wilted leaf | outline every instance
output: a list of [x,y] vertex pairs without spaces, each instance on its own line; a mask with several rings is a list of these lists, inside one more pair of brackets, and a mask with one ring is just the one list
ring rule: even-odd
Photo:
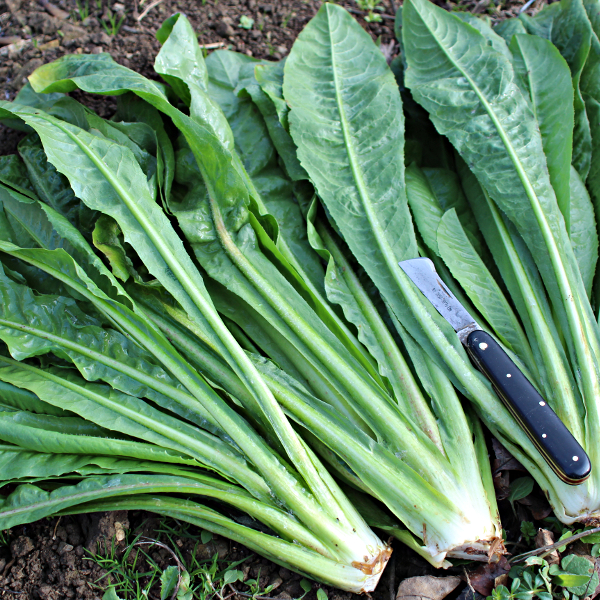
[[[548,530],[543,529],[539,529],[535,538],[536,548],[540,548],[554,544],[554,537],[553,533]],[[549,564],[557,564],[559,561],[559,557],[558,552],[555,550],[545,557]]]
[[499,471],[512,470],[527,471],[496,438],[492,438],[492,444],[494,452],[496,458],[493,462],[493,466],[494,472]]
[[496,578],[510,571],[510,565],[505,557],[501,557],[499,561],[495,563],[489,563],[482,565],[473,572],[469,574],[469,583],[474,589],[485,597],[489,596],[492,592]]

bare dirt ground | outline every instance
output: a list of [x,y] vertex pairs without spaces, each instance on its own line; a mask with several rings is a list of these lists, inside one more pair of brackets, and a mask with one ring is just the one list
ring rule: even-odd
[[[277,60],[287,55],[296,37],[322,4],[320,0],[161,0],[109,2],[105,0],[59,0],[50,4],[45,0],[0,0],[0,99],[12,100],[27,78],[37,67],[68,53],[110,53],[117,62],[154,78],[152,65],[159,46],[154,34],[165,18],[176,12],[185,12],[197,32],[199,41],[208,49],[227,48],[259,58]],[[0,540],[0,598],[15,598],[21,600],[56,600],[60,599],[99,600],[110,579],[106,570],[88,558],[106,538],[114,540],[116,523],[133,532],[164,541],[156,518],[146,513],[102,514],[46,519],[5,532]],[[248,558],[240,567],[248,578],[258,578],[262,589],[273,584],[270,597],[286,600],[302,596],[301,578],[227,540],[216,538],[204,545],[189,537],[174,537],[173,541],[184,556],[210,559],[216,552],[224,562]],[[403,546],[396,544],[392,559],[373,598],[393,600],[400,581],[406,577],[433,573],[428,564]],[[339,4],[349,9],[375,40],[379,38],[391,56],[398,52],[393,31],[393,16],[399,4],[398,0],[381,0],[381,23],[369,23],[355,1],[340,0]],[[446,9],[456,8],[490,16],[493,22],[515,15],[524,3],[516,0],[460,0],[456,2],[437,0]],[[116,105],[110,97],[88,97],[75,93],[77,98],[93,108],[103,117],[110,117]],[[0,155],[14,153],[22,134],[0,126]],[[173,563],[168,551],[150,549],[149,554],[162,569]],[[462,583],[449,599],[471,600],[474,594]],[[325,587],[329,600],[349,600],[357,596]],[[128,541],[114,542],[117,558],[124,550]],[[531,13],[540,9],[546,0],[536,0],[527,10]],[[148,562],[142,559],[137,566],[141,572],[149,570]],[[159,586],[154,586],[148,598],[160,598]],[[315,585],[305,599],[312,600],[317,596]],[[246,596],[233,596],[232,588],[227,590],[235,600]],[[454,574],[464,575],[460,566]]]

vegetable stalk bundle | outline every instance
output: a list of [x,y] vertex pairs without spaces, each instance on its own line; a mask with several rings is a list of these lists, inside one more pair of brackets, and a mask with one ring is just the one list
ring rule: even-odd
[[[167,20],[157,35],[163,45],[154,65],[166,86],[116,64],[108,55],[68,56],[38,69],[13,103],[0,102],[0,118],[29,132],[15,156],[0,160],[1,337],[8,351],[0,353],[0,435],[4,481],[21,484],[0,506],[2,528],[48,515],[117,508],[144,508],[186,520],[241,542],[281,564],[347,590],[373,590],[391,551],[368,526],[392,533],[439,567],[451,556],[486,559],[504,552],[485,439],[476,413],[538,480],[560,520],[592,522],[599,516],[598,473],[576,489],[560,482],[466,355],[454,331],[423,298],[397,265],[399,261],[427,255],[468,310],[493,333],[542,393],[596,463],[598,456],[598,336],[595,271],[598,243],[588,185],[594,197],[593,143],[585,145],[584,113],[595,107],[594,71],[569,57],[565,40],[547,40],[514,29],[541,32],[548,16],[500,28],[510,44],[477,17],[451,15],[424,0],[408,0],[397,22],[403,53],[390,68],[366,32],[341,7],[326,3],[299,36],[284,66],[221,50],[204,59],[188,20],[179,14]],[[118,113],[107,122],[64,94],[75,89],[118,97]],[[584,18],[564,0],[551,18]],[[586,88],[572,95],[573,82]]]
[[[9,352],[0,355],[4,480],[22,484],[1,504],[0,523],[4,527],[49,515],[116,508],[146,508],[189,521],[239,541],[285,566],[347,590],[368,591],[375,585],[391,551],[366,525],[364,519],[403,540],[439,567],[447,554],[485,559],[503,551],[487,452],[478,418],[464,410],[448,378],[410,338],[351,255],[320,206],[286,129],[281,96],[282,65],[257,62],[230,52],[215,53],[205,62],[187,18],[175,15],[158,32],[163,46],[154,64],[168,88],[115,64],[108,55],[68,56],[38,70],[14,103],[0,104],[0,117],[30,132],[15,155],[0,163],[2,286],[0,334]],[[387,146],[400,177],[391,184],[401,190],[403,125],[400,97],[391,72],[374,44],[344,10],[335,7],[347,35],[362,46],[375,74],[381,74],[395,124]],[[107,122],[63,94],[74,89],[119,96],[118,114]],[[326,6],[306,30],[331,35]],[[360,494],[369,494],[389,508],[386,516]],[[251,516],[253,525],[236,517],[240,511]],[[398,198],[399,211],[407,213],[406,201]],[[218,504],[198,504],[199,497]]]

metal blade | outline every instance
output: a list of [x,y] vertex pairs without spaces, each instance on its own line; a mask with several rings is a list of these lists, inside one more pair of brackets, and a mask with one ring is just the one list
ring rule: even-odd
[[467,328],[471,330],[480,328],[475,321],[456,298],[439,277],[431,260],[427,258],[416,258],[398,263],[406,274],[443,317],[447,320],[457,333]]

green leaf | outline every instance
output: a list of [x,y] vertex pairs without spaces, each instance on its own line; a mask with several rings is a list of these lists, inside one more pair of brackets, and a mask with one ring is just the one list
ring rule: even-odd
[[52,368],[42,370],[0,357],[0,379],[36,393],[42,400],[64,409],[69,410],[98,425],[190,456],[217,472],[240,482],[259,497],[266,498],[264,482],[252,473],[245,458],[218,438],[169,415],[136,398],[124,394],[104,385],[87,382],[68,370]]
[[304,592],[307,593],[311,591],[312,587],[312,586],[311,582],[304,578],[300,580],[300,585]]
[[103,596],[103,600],[124,600],[119,596],[117,595],[115,586],[110,586],[112,587],[107,588]]
[[595,544],[600,543],[600,533],[593,533],[583,538],[582,539],[583,542],[589,544]]
[[[403,126],[401,102],[395,80],[382,55],[367,35],[345,10],[327,2],[299,36],[285,64],[284,96],[291,108],[290,119],[291,133],[298,146],[298,157],[314,181],[328,209],[341,229],[352,228],[355,236],[346,238],[354,254],[364,263],[364,252],[357,252],[354,238],[360,238],[362,246],[370,249],[370,264],[377,266],[385,261],[379,256],[385,251],[368,225],[368,214],[376,227],[394,232],[393,252],[395,260],[417,256],[416,245],[411,227],[405,227],[410,221],[403,183]],[[361,103],[351,102],[350,98],[361,96]],[[385,287],[374,281],[385,295]],[[324,85],[325,76],[329,84]]]
[[406,362],[373,301],[374,289],[369,293],[365,286],[373,286],[364,276],[363,281],[357,276],[344,251],[343,244],[317,214],[317,201],[315,200],[308,213],[308,223],[309,239],[314,249],[328,262],[325,284],[329,301],[339,303],[347,320],[355,325],[359,333],[359,339],[377,361],[381,375],[387,378],[394,392],[396,401],[402,406],[405,413],[441,448],[438,427],[432,414]]
[[117,278],[125,282],[131,277],[135,278],[139,277],[136,272],[130,259],[127,255],[120,239],[121,231],[115,220],[105,215],[101,215],[96,221],[93,232],[93,240],[94,246],[100,250],[108,259],[113,273]]
[[576,170],[571,166],[570,189],[571,196],[570,209],[571,214],[569,232],[570,239],[587,295],[590,297],[598,260],[598,251],[599,243],[593,206],[586,188]]
[[591,27],[581,0],[562,0],[552,16],[552,25],[550,29],[549,39],[558,49],[569,66],[572,77],[574,93],[574,108],[575,128],[573,134],[573,164],[584,182],[587,178],[590,168],[592,146],[590,124],[581,90],[582,74],[590,51],[592,34]]
[[[561,559],[561,566],[564,571],[574,577],[585,577],[585,580],[568,578],[562,585],[567,588],[569,592],[578,596],[588,595],[591,590],[595,590],[599,583],[599,577],[593,563],[582,556],[571,554]],[[568,577],[561,573],[560,577]]]
[[6,185],[9,186],[23,194],[30,197],[34,197],[35,193],[34,189],[29,179],[26,166],[18,155],[0,156],[0,181]]
[[326,591],[322,588],[318,588],[316,594],[317,600],[327,600],[328,596]]
[[514,18],[509,18],[496,23],[493,30],[505,40],[508,45],[513,38],[513,35],[517,34],[528,33],[522,21]]
[[572,153],[574,119],[573,114],[573,91],[569,66],[552,43],[536,36],[520,34],[514,37],[510,47],[514,57],[514,72],[523,79],[525,88],[528,91],[540,131],[551,183],[568,230],[571,219],[569,177]]
[[151,105],[132,93],[127,93],[117,97],[117,112],[113,118],[116,127],[120,121],[128,123],[142,123],[148,125],[156,137],[158,144],[157,154],[158,168],[158,179],[164,202],[169,198],[175,170],[175,162],[173,146],[164,126],[160,113]]
[[563,574],[559,574],[554,576],[552,580],[553,584],[569,588],[578,587],[582,587],[588,583],[590,579],[590,575],[578,575],[567,573]]
[[264,118],[270,138],[273,143],[289,177],[294,181],[308,179],[308,175],[299,162],[296,153],[296,147],[286,127],[288,108],[282,96],[283,74],[284,60],[276,63],[259,63],[254,68],[255,82],[248,82],[245,88]]
[[513,503],[528,496],[533,490],[534,484],[534,480],[530,477],[521,477],[511,482],[510,487],[510,493],[508,497],[509,502]]
[[48,160],[38,136],[32,133],[19,143],[18,150],[27,168],[28,173],[38,198],[64,216],[84,234],[89,233],[96,214],[83,204],[74,194],[66,178],[58,172]]
[[213,538],[213,536],[211,532],[204,530],[201,533],[201,540],[203,544],[206,544],[210,542]]
[[243,581],[243,572],[239,570],[231,569],[224,572],[223,579],[223,585],[225,585],[239,581]]
[[[557,2],[546,6],[533,17],[531,17],[524,12],[519,14],[518,19],[525,27],[528,33],[542,37],[546,39],[551,39],[551,33],[555,18],[562,8],[560,2]],[[510,19],[506,21],[511,21],[514,19]]]
[[258,65],[248,57],[227,51],[216,51],[207,60],[210,96],[218,102],[231,127],[235,141],[235,148],[260,197],[260,201],[265,207],[258,206],[261,215],[267,212],[275,217],[279,225],[278,245],[288,260],[293,259],[292,263],[316,289],[318,293],[323,294],[324,272],[317,256],[311,250],[306,238],[306,224],[294,196],[292,184],[277,165],[277,156],[273,145],[270,140],[266,124],[251,99],[235,92],[241,87],[255,86],[254,71]]
[[177,566],[171,565],[165,569],[162,573],[160,577],[161,585],[161,600],[167,600],[174,591],[176,586],[179,579],[179,570]]
[[[284,95],[291,108],[290,121],[292,136],[298,146],[298,156],[317,188],[319,194],[353,254],[367,273],[394,314],[412,336],[444,365],[441,355],[448,356],[461,371],[460,379],[473,381],[472,369],[453,329],[415,290],[398,265],[399,261],[417,256],[418,252],[404,187],[402,107],[396,82],[380,52],[365,33],[343,8],[326,2],[296,41],[285,66]],[[492,397],[481,389],[474,396],[481,399]],[[437,336],[435,343],[427,338],[431,335]]]
[[176,16],[176,21],[168,33],[168,37],[163,43],[163,47],[155,60],[155,69],[169,84],[188,107],[191,102],[191,95],[186,83],[187,77],[202,89],[207,90],[208,77],[202,51],[197,42],[197,37],[186,17]]

